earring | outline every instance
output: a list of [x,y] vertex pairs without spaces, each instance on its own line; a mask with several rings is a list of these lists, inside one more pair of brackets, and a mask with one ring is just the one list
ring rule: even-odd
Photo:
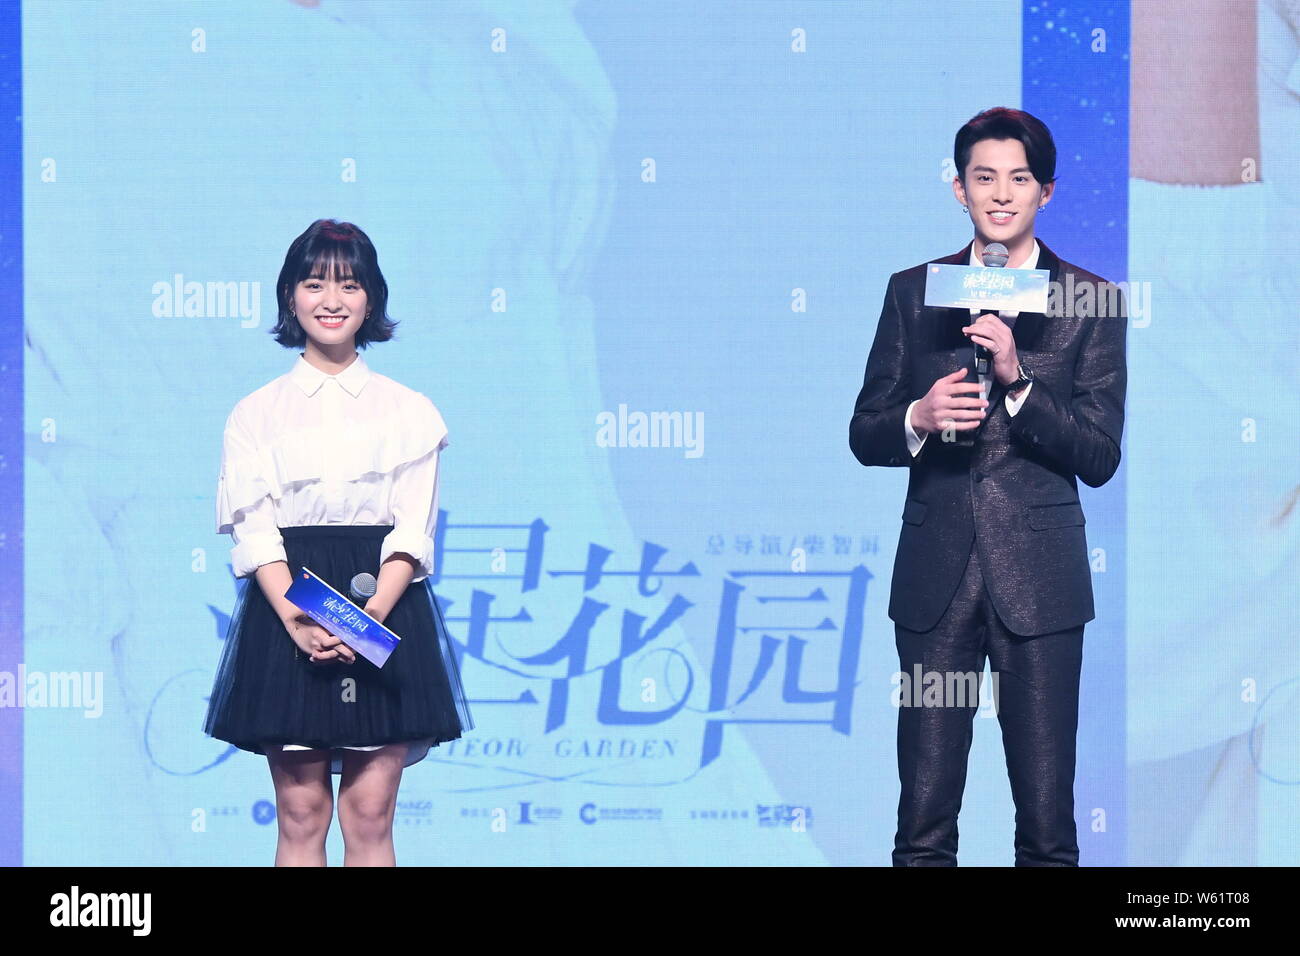
[[1046,206],[1046,204],[1044,204],[1040,206],[1039,205],[1038,210],[1040,212],[1044,210]]
[[964,213],[969,213],[969,207],[963,204],[962,208]]

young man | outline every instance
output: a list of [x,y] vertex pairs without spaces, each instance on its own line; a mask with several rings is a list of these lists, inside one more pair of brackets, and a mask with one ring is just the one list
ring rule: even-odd
[[[1119,465],[1126,382],[1124,304],[1115,286],[1057,256],[1034,236],[1035,218],[1053,197],[1056,153],[1050,132],[1038,119],[1021,111],[995,107],[977,115],[956,133],[954,194],[975,226],[972,243],[939,263],[980,264],[985,246],[998,241],[1009,249],[1008,267],[1048,269],[1052,285],[1073,297],[1049,299],[1049,312],[1000,316],[923,305],[928,263],[892,274],[850,426],[850,446],[859,463],[911,469],[888,606],[903,674],[938,673],[945,686],[960,686],[948,678],[981,674],[987,656],[997,676],[998,711],[1016,812],[1015,865],[1077,865],[1079,855],[1073,811],[1073,783],[1083,625],[1095,617],[1084,523],[1076,478],[1095,488],[1110,479]],[[902,706],[898,717],[900,795],[894,865],[956,865],[960,808],[976,700],[943,701],[937,706]],[[990,352],[986,374],[976,373],[975,345]]]

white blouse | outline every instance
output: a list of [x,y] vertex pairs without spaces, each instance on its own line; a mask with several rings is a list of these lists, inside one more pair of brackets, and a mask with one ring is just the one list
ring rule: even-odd
[[419,563],[411,582],[423,581],[433,570],[433,541],[438,509],[438,457],[447,440],[447,429],[437,408],[426,396],[370,369],[360,354],[342,372],[331,376],[309,364],[301,353],[290,370],[237,402],[226,423],[216,507],[218,532],[232,535],[231,559],[236,578],[247,576],[266,563],[287,560],[280,527],[308,525],[395,525],[382,541],[380,563],[401,551]]

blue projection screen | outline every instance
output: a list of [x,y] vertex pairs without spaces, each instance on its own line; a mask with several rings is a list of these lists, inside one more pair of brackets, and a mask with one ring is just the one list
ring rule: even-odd
[[[862,468],[844,440],[890,273],[958,251],[972,233],[951,192],[955,130],[988,106],[1022,107],[1047,122],[1059,148],[1057,192],[1037,231],[1063,258],[1128,287],[1128,403],[1121,468],[1105,487],[1082,489],[1098,616],[1085,628],[1075,807],[1082,864],[1293,864],[1300,860],[1300,661],[1294,638],[1300,523],[1299,415],[1300,51],[1296,3],[1259,0],[1226,36],[1211,17],[1177,21],[1154,5],[1013,2],[431,2],[379,0],[52,3],[3,5],[5,361],[5,524],[0,556],[10,571],[0,643],[0,797],[19,810],[0,823],[0,862],[15,865],[233,865],[272,860],[276,804],[266,761],[201,733],[206,702],[239,586],[213,516],[224,420],[237,400],[290,369],[297,353],[275,344],[276,278],[290,241],[319,217],[357,223],[376,243],[399,333],[364,353],[370,367],[430,396],[446,419],[434,588],[456,641],[477,727],[405,771],[394,826],[399,861],[416,864],[888,865],[898,806],[894,628],[886,613],[907,469]],[[978,712],[960,823],[962,865],[1010,865],[1014,812],[996,714]],[[1227,44],[1234,69],[1220,83],[1161,82],[1175,71],[1211,75]]]

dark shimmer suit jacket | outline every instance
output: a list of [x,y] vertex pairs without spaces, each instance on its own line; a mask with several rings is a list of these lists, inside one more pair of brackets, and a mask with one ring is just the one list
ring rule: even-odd
[[[1117,289],[1097,276],[1060,259],[1039,239],[1039,268],[1049,269],[1051,281],[1065,284],[1061,315],[1021,312],[1012,329],[1019,358],[1037,376],[1015,417],[1005,407],[1006,387],[992,380],[987,417],[975,433],[973,446],[963,446],[932,433],[914,458],[906,442],[904,419],[909,403],[924,396],[938,378],[965,365],[973,382],[973,347],[960,329],[971,322],[969,310],[926,307],[923,303],[927,263],[891,275],[850,427],[850,447],[861,464],[911,469],[891,585],[888,617],[909,630],[928,631],[938,623],[956,591],[974,540],[994,609],[1012,633],[1029,636],[1071,628],[1095,618],[1089,559],[1076,478],[1095,488],[1110,479],[1119,465],[1126,385],[1126,306]],[[1109,285],[1116,305],[1106,317],[1106,294],[1087,300],[1075,298],[1087,282],[1095,292]],[[969,264],[970,246],[936,262],[962,265]]]

